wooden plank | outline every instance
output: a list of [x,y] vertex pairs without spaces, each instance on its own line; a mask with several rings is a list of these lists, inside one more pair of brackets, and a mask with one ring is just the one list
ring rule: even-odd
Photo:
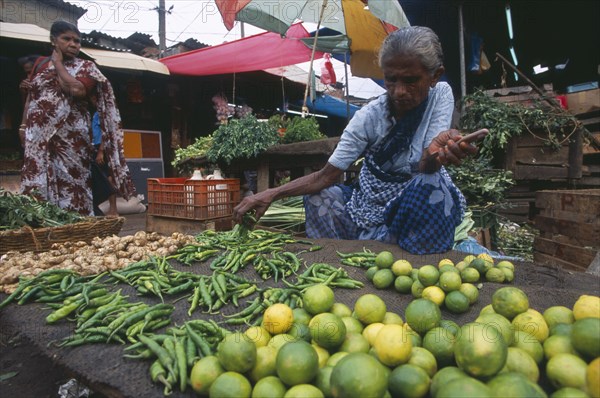
[[[547,140],[548,133],[543,131],[531,131],[533,132],[524,131],[522,134],[512,139],[515,143],[518,148],[529,147],[548,147],[544,144],[548,141]],[[562,146],[568,146],[568,143],[564,142]]]
[[571,138],[569,142],[568,163],[569,164],[568,177],[570,179],[577,179],[582,177],[583,153],[583,138],[582,129],[578,128]]
[[568,167],[540,166],[517,165],[513,171],[515,181],[516,180],[538,180],[561,179],[566,179],[568,175]]
[[549,233],[560,234],[569,236],[578,240],[584,245],[597,246],[600,241],[600,225],[588,224],[564,220],[559,220],[540,215],[537,215],[534,219],[534,224],[537,229]]
[[260,161],[257,168],[257,192],[261,192],[267,190],[270,184],[270,166],[268,161]]
[[565,146],[561,148],[557,151],[547,147],[536,146],[538,147],[520,147],[516,149],[516,164],[535,165],[548,165],[565,166],[569,164],[569,148]]
[[571,270],[580,272],[584,272],[587,270],[577,265],[554,257],[543,253],[534,252],[534,264],[549,267],[558,267],[567,270]]
[[538,191],[536,194],[536,208],[545,208],[589,214],[600,214],[600,189],[586,189],[584,190],[566,190],[548,191],[550,190]]
[[512,171],[514,171],[516,167],[516,161],[517,139],[513,138],[508,141],[506,150],[504,164],[505,162],[505,169]]
[[588,224],[596,224],[600,225],[600,213],[579,212],[571,211],[567,211],[551,208],[545,208],[540,211],[540,215],[559,220],[573,221],[574,222]]
[[552,240],[539,237],[536,237],[534,241],[534,250],[580,266],[583,268],[587,269],[595,257],[598,252],[598,250],[557,242]]
[[582,118],[578,119],[582,122],[583,125],[587,126],[600,123],[600,117],[594,117],[590,118],[586,118],[586,119]]
[[589,187],[600,187],[600,177],[582,177],[582,179],[578,181],[578,185]]

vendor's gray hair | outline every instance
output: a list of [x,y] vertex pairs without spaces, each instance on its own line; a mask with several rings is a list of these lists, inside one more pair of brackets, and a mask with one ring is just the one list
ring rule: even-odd
[[389,58],[400,55],[410,55],[418,57],[425,69],[433,75],[437,69],[443,65],[443,53],[440,41],[435,32],[429,28],[420,26],[410,26],[395,31],[386,37],[379,51],[379,66],[381,67],[384,61]]

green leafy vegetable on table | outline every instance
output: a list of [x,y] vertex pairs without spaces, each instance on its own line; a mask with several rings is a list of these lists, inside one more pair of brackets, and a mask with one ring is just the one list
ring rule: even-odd
[[32,196],[15,194],[0,188],[0,230],[7,230],[18,229],[27,226],[32,228],[53,227],[75,223],[84,220],[84,217],[78,213],[67,211],[51,203],[39,200]]

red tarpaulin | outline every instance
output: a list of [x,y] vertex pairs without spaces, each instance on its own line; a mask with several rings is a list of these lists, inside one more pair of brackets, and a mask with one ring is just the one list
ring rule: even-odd
[[[268,32],[255,35],[249,37],[215,46],[200,49],[160,59],[168,68],[171,74],[200,76],[246,72],[285,66],[309,61],[311,56],[311,49],[307,48],[299,39],[309,37],[308,31],[300,24],[295,24],[290,27],[284,39],[277,33]],[[316,52],[315,59],[323,57],[323,53]]]

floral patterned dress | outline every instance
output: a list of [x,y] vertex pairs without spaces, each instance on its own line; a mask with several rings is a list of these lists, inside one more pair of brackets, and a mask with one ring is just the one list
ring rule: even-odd
[[[21,194],[33,194],[64,209],[78,212],[84,215],[93,215],[93,208],[90,167],[92,148],[90,129],[91,121],[87,99],[76,99],[65,94],[59,84],[56,70],[51,61],[38,60],[38,66],[30,78],[31,84],[29,105],[26,111],[25,152],[21,180]],[[88,91],[96,87],[98,92],[98,111],[100,115],[107,161],[119,193],[127,199],[136,193],[123,154],[123,135],[120,124],[120,116],[116,105],[112,87],[93,62],[76,59],[64,60],[64,66],[70,74],[83,83]]]

